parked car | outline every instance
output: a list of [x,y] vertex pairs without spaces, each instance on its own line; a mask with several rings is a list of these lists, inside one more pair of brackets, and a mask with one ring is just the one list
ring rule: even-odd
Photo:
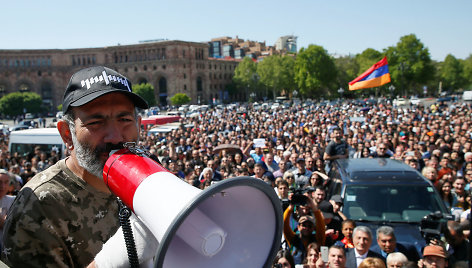
[[26,113],[24,117],[26,119],[34,119],[35,118],[33,114],[31,113]]
[[[355,220],[357,224],[369,226],[375,235],[375,230],[382,225],[389,225],[393,227],[398,242],[415,246],[419,254],[426,243],[420,231],[421,221],[426,216],[438,212],[442,215],[450,215],[432,183],[425,178],[416,170],[402,162],[397,160],[381,158],[361,158],[359,159],[339,159],[333,162],[328,176],[332,179],[328,191],[328,195],[340,194],[344,201],[342,211],[348,218]],[[376,243],[375,236],[372,243]]]
[[58,111],[56,114],[56,119],[59,119],[57,120],[62,119],[63,115],[63,111]]
[[418,97],[414,96],[413,95],[410,99],[410,103],[413,105],[417,105],[420,104],[420,99]]
[[408,105],[408,100],[404,98],[400,98],[402,97],[395,99],[393,102],[394,105],[399,106],[403,106]]
[[449,102],[454,100],[453,97],[449,96],[444,96],[437,99],[438,104],[439,103],[444,102]]
[[17,125],[10,127],[9,130],[10,132],[15,131],[28,129],[33,127],[32,126],[23,124],[17,124]]

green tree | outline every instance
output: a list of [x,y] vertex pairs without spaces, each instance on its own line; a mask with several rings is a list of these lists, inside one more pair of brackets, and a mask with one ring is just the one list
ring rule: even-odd
[[356,55],[355,59],[359,67],[359,69],[356,75],[356,77],[360,75],[367,70],[374,64],[383,58],[383,54],[375,49],[369,48],[365,50],[360,54]]
[[413,33],[402,37],[395,47],[389,47],[385,52],[388,58],[391,77],[397,89],[403,94],[417,94],[421,93],[423,85],[427,84],[430,80],[434,78],[435,70],[428,49],[423,44]]
[[329,56],[327,51],[323,47],[315,45],[309,45],[307,49],[303,48],[299,52],[295,61],[295,74],[294,78],[302,96],[308,97],[329,95],[333,93],[328,90],[334,83],[337,76],[336,68],[333,59]]
[[146,100],[150,107],[152,106],[156,106],[156,101],[154,93],[154,88],[151,84],[147,83],[143,83],[141,84],[133,85],[132,88],[133,92],[135,93],[141,97],[145,100]]
[[189,103],[191,100],[191,98],[187,95],[184,93],[178,93],[176,94],[170,98],[170,100],[173,105],[177,105],[177,106]]
[[22,93],[18,92],[13,92],[15,93],[10,93],[0,98],[0,110],[2,114],[13,116],[20,115],[25,111],[29,113],[37,113],[41,112],[41,107],[42,101],[41,97],[37,93],[31,92],[26,92]]
[[465,85],[465,81],[463,77],[463,66],[461,62],[452,55],[448,54],[443,62],[440,67],[439,72],[439,77],[443,85],[443,89],[454,91],[459,88],[463,87]]
[[333,59],[337,70],[337,88],[343,88],[344,90],[343,96],[351,96],[357,93],[359,91],[348,91],[348,83],[354,79],[358,76],[359,69],[359,65],[353,56],[344,56]]
[[[231,83],[225,85],[225,88],[228,93],[228,95],[231,97],[228,99],[235,100],[241,100],[241,96],[238,93],[238,88],[234,81],[231,81]],[[224,100],[225,102],[229,102],[229,100]]]
[[463,61],[463,79],[465,80],[464,82],[466,86],[466,88],[471,89],[472,87],[472,53],[469,57],[464,60]]
[[234,72],[233,81],[238,89],[245,92],[246,98],[250,97],[249,96],[250,92],[256,92],[257,90],[258,79],[256,63],[250,58],[246,57],[239,63]]
[[260,83],[266,88],[271,90],[273,99],[280,94],[282,90],[288,92],[293,88],[294,84],[293,76],[294,76],[293,69],[294,71],[294,60],[292,56],[287,56],[274,55],[265,58],[257,64],[257,72],[260,78]]

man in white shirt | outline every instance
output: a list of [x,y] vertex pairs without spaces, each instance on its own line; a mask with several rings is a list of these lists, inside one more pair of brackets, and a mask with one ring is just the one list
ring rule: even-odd
[[374,257],[382,259],[385,263],[385,259],[381,255],[370,250],[370,247],[372,243],[372,232],[368,227],[364,226],[357,226],[353,232],[353,240],[354,248],[347,251],[346,256],[346,268],[357,268],[364,259],[368,257]]

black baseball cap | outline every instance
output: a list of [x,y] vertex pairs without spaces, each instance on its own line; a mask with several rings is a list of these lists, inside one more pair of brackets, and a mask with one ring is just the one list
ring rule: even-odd
[[325,200],[323,200],[318,206],[323,215],[324,218],[333,218],[334,216],[334,211],[333,207],[331,203]]
[[63,112],[66,113],[71,106],[75,107],[83,105],[103,95],[114,92],[120,92],[128,96],[132,100],[136,107],[144,109],[148,108],[147,102],[142,98],[132,92],[132,84],[126,77],[111,69],[103,66],[95,66],[80,70],[73,74],[66,88],[63,99]]
[[335,202],[336,203],[343,203],[343,201],[341,195],[334,195],[329,199]]

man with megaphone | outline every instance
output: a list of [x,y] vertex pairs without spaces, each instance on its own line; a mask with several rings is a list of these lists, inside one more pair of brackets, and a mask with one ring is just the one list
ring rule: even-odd
[[[57,126],[63,140],[70,152],[70,156],[37,175],[22,188],[10,210],[4,229],[4,260],[13,267],[133,267],[152,264],[156,267],[176,268],[181,267],[205,268],[210,267],[270,267],[280,244],[282,229],[282,212],[279,200],[272,187],[261,181],[250,177],[231,178],[217,183],[204,190],[196,188],[183,181],[154,161],[150,154],[137,145],[141,121],[136,108],[148,108],[147,102],[132,92],[130,80],[115,71],[105,67],[98,66],[81,70],[73,75],[65,91],[63,103],[64,116]],[[116,197],[121,201],[119,218]],[[126,224],[127,219],[123,215],[131,216],[131,224]]]
[[11,267],[85,267],[92,262],[104,243],[120,228],[117,215],[118,207],[116,199],[102,180],[102,170],[111,150],[121,148],[124,142],[138,142],[141,120],[136,108],[148,108],[147,102],[131,91],[131,83],[126,77],[106,67],[98,66],[79,70],[72,76],[64,94],[63,105],[64,118],[56,124],[64,143],[70,152],[70,156],[37,175],[21,189],[9,213],[5,226],[4,245],[4,258]]

